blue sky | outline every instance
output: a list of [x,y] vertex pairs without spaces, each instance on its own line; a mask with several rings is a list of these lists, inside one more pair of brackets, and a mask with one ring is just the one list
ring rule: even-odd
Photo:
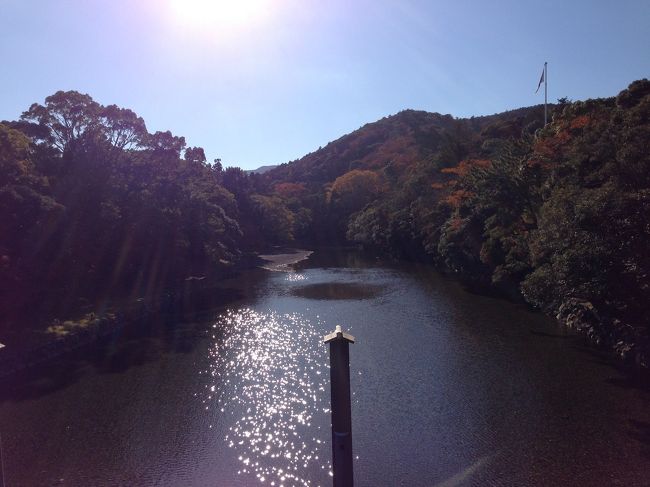
[[[97,102],[130,108],[144,118],[150,131],[167,130],[186,137],[188,145],[204,147],[209,160],[220,156],[225,164],[248,168],[291,161],[369,122],[408,108],[448,113],[458,117],[489,114],[544,102],[542,92],[534,94],[544,61],[549,63],[549,102],[565,95],[573,100],[615,95],[633,80],[650,76],[650,2],[646,0],[593,1],[331,0],[0,0],[0,119],[15,119],[32,104],[61,89],[89,93]],[[238,4],[248,7],[247,12],[233,11]]]

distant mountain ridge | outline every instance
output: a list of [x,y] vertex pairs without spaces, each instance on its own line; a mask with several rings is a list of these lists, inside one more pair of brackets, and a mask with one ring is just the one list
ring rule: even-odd
[[430,158],[442,149],[456,164],[463,155],[465,144],[485,131],[487,136],[493,138],[517,137],[526,126],[531,130],[541,127],[543,118],[543,104],[486,116],[467,118],[455,118],[451,115],[408,109],[367,124],[354,131],[339,138],[297,160],[282,164],[269,170],[266,175],[275,180],[321,184],[332,181],[346,172],[355,169],[378,170],[391,163],[398,170],[403,170],[420,160]]
[[279,166],[275,165],[265,165],[252,170],[247,170],[244,172],[251,174],[263,174]]

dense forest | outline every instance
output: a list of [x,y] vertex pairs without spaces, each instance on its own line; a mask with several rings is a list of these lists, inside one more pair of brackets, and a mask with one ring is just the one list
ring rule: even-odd
[[269,183],[291,208],[313,216],[307,235],[318,240],[345,239],[393,256],[434,263],[481,290],[522,299],[587,334],[593,341],[614,348],[623,359],[648,365],[650,309],[650,173],[650,81],[636,81],[616,97],[572,103],[563,98],[550,108],[553,122],[543,127],[543,107],[537,106],[491,116],[466,119],[408,110],[368,125],[299,160],[266,173]]
[[219,159],[209,164],[201,147],[185,147],[185,140],[168,132],[149,133],[143,120],[129,109],[97,104],[90,96],[74,92],[58,92],[26,110],[20,120],[0,123],[0,308],[17,313],[47,295],[61,307],[107,299],[153,296],[197,275],[219,279],[247,254],[273,244],[299,243],[313,245],[352,243],[395,258],[428,262],[454,274],[476,288],[524,300],[590,335],[594,341],[613,347],[621,357],[646,364],[650,317],[650,154],[650,81],[641,79],[613,98],[574,102],[564,99],[549,107],[553,121],[543,127],[543,105],[488,116],[459,119],[446,115],[408,110],[367,125],[296,161],[259,173],[248,173],[238,168],[223,168]]
[[264,235],[265,228],[274,233],[278,228],[271,222],[284,207],[276,205],[276,197],[256,194],[257,178],[237,168],[223,168],[218,160],[208,165],[202,148],[186,147],[184,139],[167,132],[148,133],[144,120],[128,109],[100,105],[87,95],[73,92],[59,92],[45,99],[45,105],[33,104],[19,120],[0,123],[0,203],[3,210],[0,217],[0,302],[5,318],[33,307],[54,305],[58,310],[75,309],[81,303],[95,303],[101,300],[139,297],[152,298],[192,276],[219,277],[237,262],[248,248],[273,239]]

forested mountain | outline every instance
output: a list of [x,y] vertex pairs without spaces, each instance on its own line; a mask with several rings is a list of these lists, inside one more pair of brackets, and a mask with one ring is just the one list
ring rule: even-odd
[[313,240],[348,240],[396,257],[426,260],[453,272],[472,285],[522,298],[588,333],[595,341],[613,345],[622,356],[639,361],[646,361],[650,314],[650,153],[650,81],[636,81],[616,97],[572,103],[565,100],[550,108],[552,122],[542,128],[543,107],[533,107],[487,117],[465,119],[408,110],[366,126],[298,160],[266,173],[269,186],[291,207],[311,215],[311,224],[301,230]]
[[258,174],[262,174],[271,170],[278,166],[274,165],[264,165],[266,166],[261,166],[253,170],[251,170],[245,171],[248,173]]
[[167,132],[148,133],[144,121],[129,109],[100,105],[87,95],[61,91],[30,107],[19,120],[0,123],[0,306],[6,311],[40,304],[44,295],[64,305],[83,297],[93,302],[101,298],[154,296],[194,275],[219,277],[247,251],[257,251],[269,245],[296,241],[313,244],[356,243],[386,255],[432,263],[479,288],[521,298],[614,347],[624,358],[646,361],[650,318],[650,109],[650,81],[636,81],[616,97],[570,103],[566,99],[548,108],[553,121],[543,127],[543,105],[488,116],[460,119],[447,115],[407,110],[365,126],[298,160],[258,174],[207,162],[202,148],[186,148],[184,139]]
[[[373,202],[382,202],[402,211],[414,200],[429,193],[433,196],[430,185],[434,182],[446,181],[449,177],[440,170],[454,166],[477,153],[493,151],[502,140],[518,136],[524,131],[531,132],[542,126],[543,106],[515,110],[497,115],[467,119],[456,119],[450,115],[407,110],[367,125],[298,160],[281,166],[265,174],[265,178],[278,195],[283,196],[292,208],[305,208],[314,219],[307,236],[319,240],[340,241],[345,239],[349,217]],[[392,250],[403,255],[413,250],[409,238],[390,246]],[[400,201],[387,201],[395,197]],[[401,238],[393,232],[393,238]]]

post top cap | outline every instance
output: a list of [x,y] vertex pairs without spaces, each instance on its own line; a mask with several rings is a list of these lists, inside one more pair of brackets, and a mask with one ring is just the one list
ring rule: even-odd
[[355,337],[347,333],[343,332],[341,325],[336,325],[335,331],[329,334],[324,337],[324,343],[328,343],[332,341],[339,340],[345,340],[351,343],[355,343]]

